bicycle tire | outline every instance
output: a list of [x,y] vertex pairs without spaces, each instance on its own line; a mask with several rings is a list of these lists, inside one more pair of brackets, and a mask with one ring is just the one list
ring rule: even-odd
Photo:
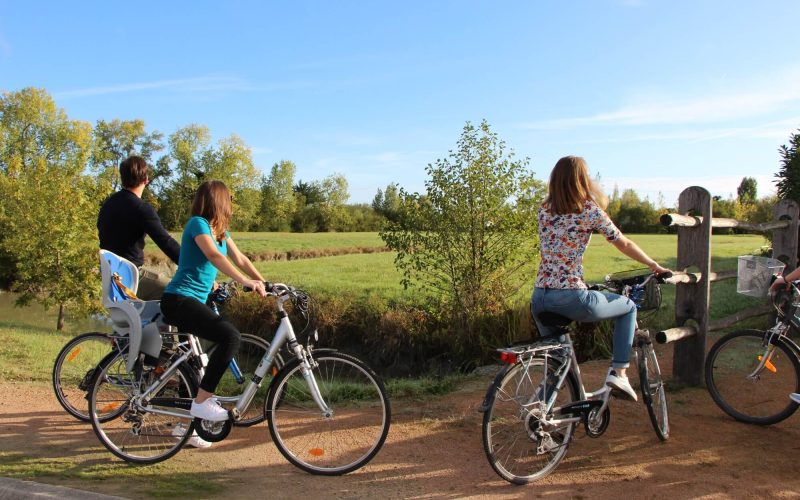
[[342,475],[360,468],[369,462],[381,448],[389,431],[391,416],[391,408],[383,383],[367,365],[355,357],[333,350],[315,354],[312,372],[322,398],[332,411],[331,415],[323,415],[314,399],[303,375],[306,365],[295,358],[285,365],[272,384],[267,403],[269,431],[277,448],[289,462],[308,473],[320,475]]
[[[536,436],[534,428],[537,421],[535,411],[537,392],[542,392],[541,383],[546,368],[549,380],[553,378],[554,366],[543,357],[534,356],[526,366],[522,360],[511,366],[495,389],[489,406],[484,413],[482,428],[483,447],[488,460],[495,472],[508,482],[521,485],[543,478],[554,470],[566,454],[577,423],[567,424],[561,432],[548,432],[543,436]],[[569,376],[565,378],[565,386],[559,389],[555,406],[561,406],[577,400],[579,392],[573,378]],[[537,455],[540,444],[555,447]]]
[[641,341],[637,353],[640,382],[640,388],[649,416],[652,425],[656,434],[661,441],[666,441],[669,436],[669,419],[665,388],[656,354],[651,341]]
[[[163,461],[175,455],[191,436],[194,430],[194,420],[189,414],[182,418],[152,413],[143,410],[131,401],[139,395],[140,387],[146,387],[153,380],[154,369],[142,367],[140,361],[134,368],[133,373],[126,371],[127,352],[121,352],[104,364],[96,377],[89,396],[89,406],[93,430],[100,441],[112,454],[128,462],[138,464],[151,464]],[[198,390],[194,371],[186,364],[181,364],[164,386],[154,397],[171,398],[193,398]],[[116,418],[103,420],[97,416],[109,406],[119,408]]]
[[[242,334],[239,350],[234,358],[242,376],[241,383],[236,380],[230,368],[225,371],[215,391],[216,395],[226,397],[240,396],[252,378],[259,363],[269,349],[270,343],[252,334]],[[277,356],[272,367],[266,374],[261,382],[258,390],[248,408],[233,425],[241,427],[248,427],[264,421],[266,417],[265,409],[271,380],[284,363],[281,357]]]
[[98,365],[109,355],[114,352],[113,342],[107,333],[99,332],[87,332],[70,339],[62,348],[56,357],[53,367],[51,380],[55,396],[59,403],[67,413],[79,420],[88,423],[90,419],[88,407],[88,392],[93,377],[97,370]]
[[705,379],[707,388],[713,400],[723,411],[736,420],[749,424],[768,425],[782,421],[792,415],[798,409],[798,404],[789,399],[788,395],[793,392],[800,392],[800,363],[797,352],[780,339],[774,339],[775,350],[769,361],[771,364],[753,378],[747,378],[757,367],[766,348],[766,332],[759,330],[740,330],[728,334],[720,338],[711,348],[706,359],[705,370]]

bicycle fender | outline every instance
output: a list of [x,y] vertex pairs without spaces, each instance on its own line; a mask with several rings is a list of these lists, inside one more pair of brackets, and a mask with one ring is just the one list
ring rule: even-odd
[[494,379],[489,385],[485,396],[481,405],[479,406],[478,411],[484,414],[493,404],[497,388],[499,387],[503,379],[513,365],[506,365],[499,370]]

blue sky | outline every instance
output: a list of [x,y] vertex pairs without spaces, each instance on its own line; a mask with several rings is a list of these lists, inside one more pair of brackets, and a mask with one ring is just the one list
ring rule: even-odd
[[544,180],[558,157],[570,154],[584,156],[607,190],[633,188],[655,201],[660,193],[668,206],[686,186],[699,185],[724,198],[734,193],[743,176],[756,177],[761,197],[775,190],[772,181],[780,160],[777,150],[800,126],[800,53],[797,49],[798,1],[701,1],[601,0],[564,2],[461,1],[121,2],[27,2],[0,0],[0,91],[14,91],[30,85],[47,89],[70,117],[89,121],[142,118],[150,129],[168,134],[189,123],[207,124],[216,140],[237,133],[252,147],[255,163],[265,171],[282,158],[296,162],[298,179],[311,182],[339,172],[349,179],[351,202],[370,202],[377,190],[394,181],[411,191],[424,191],[425,165],[446,156],[457,140],[466,121],[486,120],[517,155],[531,158],[531,168]]

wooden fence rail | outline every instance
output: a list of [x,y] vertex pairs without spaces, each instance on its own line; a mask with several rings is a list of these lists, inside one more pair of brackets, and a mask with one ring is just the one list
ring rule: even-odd
[[678,204],[678,213],[662,215],[661,220],[662,225],[676,227],[678,235],[677,270],[693,268],[698,272],[678,272],[668,281],[676,285],[675,327],[656,333],[656,340],[661,343],[675,342],[673,362],[673,377],[683,384],[702,385],[707,332],[729,327],[747,318],[767,314],[771,311],[771,306],[763,305],[745,309],[725,318],[711,321],[709,315],[710,283],[736,278],[737,271],[711,272],[711,228],[737,228],[761,232],[773,231],[773,258],[780,260],[786,265],[785,274],[797,267],[798,251],[798,236],[800,227],[798,206],[794,201],[782,200],[775,208],[775,220],[768,223],[754,224],[726,218],[712,218],[712,200],[708,191],[701,187],[694,186],[688,188],[681,193]]

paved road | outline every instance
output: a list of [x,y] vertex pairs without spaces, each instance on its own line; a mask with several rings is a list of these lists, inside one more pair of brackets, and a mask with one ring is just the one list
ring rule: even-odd
[[122,497],[111,496],[92,492],[34,482],[0,477],[0,500],[38,499],[55,498],[62,500],[108,500],[121,499]]

